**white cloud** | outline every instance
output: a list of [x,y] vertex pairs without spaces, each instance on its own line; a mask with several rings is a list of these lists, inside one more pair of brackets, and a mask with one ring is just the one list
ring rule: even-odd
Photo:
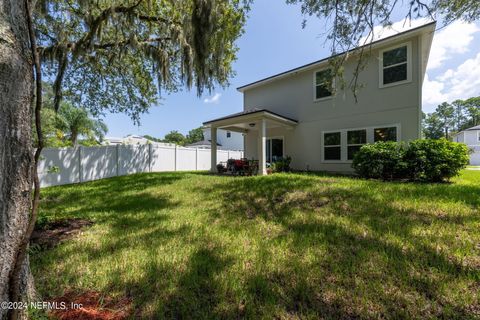
[[[430,70],[438,68],[442,66],[444,62],[450,59],[456,55],[468,52],[470,45],[474,38],[474,34],[480,31],[480,29],[475,23],[468,23],[461,21],[456,21],[435,33],[431,49],[427,68]],[[384,28],[380,26],[375,27],[374,30],[373,39],[376,40],[382,39],[390,36],[425,24],[432,21],[424,17],[418,19],[409,20],[404,19],[394,23],[390,26]],[[368,37],[362,37],[359,43],[361,44],[365,43],[366,38],[369,42],[372,38],[371,35]]]
[[[394,23],[390,26],[386,27],[378,26],[374,27],[373,34],[373,39],[374,41],[388,37],[394,35],[398,33],[412,29],[431,22],[431,20],[424,18],[420,18],[418,19],[412,19],[414,20],[404,19]],[[359,44],[362,45],[367,42],[371,41],[372,35],[360,38]]]
[[425,78],[423,89],[423,104],[435,105],[445,101],[450,102],[456,99],[463,99],[480,95],[480,52],[477,55],[467,60],[456,68],[447,70],[433,80],[429,79],[428,74]]
[[209,104],[215,104],[219,103],[221,95],[220,93],[216,93],[212,96],[204,99],[204,103]]
[[428,74],[425,77],[423,85],[423,93],[422,98],[424,104],[433,105],[437,105],[447,100],[446,94],[442,93],[445,86],[443,82],[434,80],[430,80]]
[[470,45],[474,38],[474,34],[480,30],[474,23],[467,23],[460,21],[456,21],[435,33],[430,54],[428,65],[427,67],[429,70],[441,67],[445,61],[450,59],[456,54],[468,52]]

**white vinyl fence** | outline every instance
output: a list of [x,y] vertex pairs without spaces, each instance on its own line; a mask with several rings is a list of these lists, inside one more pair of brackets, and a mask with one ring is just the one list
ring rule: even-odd
[[[209,170],[211,161],[210,149],[187,148],[174,145],[150,144],[146,145],[124,145],[89,147],[61,148],[47,148],[42,151],[39,167],[39,179],[42,187],[76,183],[142,172],[192,171],[201,170]],[[243,151],[217,150],[217,161],[221,162],[231,158],[238,159],[243,157]]]

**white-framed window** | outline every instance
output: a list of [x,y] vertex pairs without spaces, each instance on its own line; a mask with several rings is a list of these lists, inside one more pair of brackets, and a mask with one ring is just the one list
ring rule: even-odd
[[410,82],[412,77],[412,72],[411,43],[407,42],[396,46],[381,50],[379,58],[380,65],[379,66],[379,76],[380,82],[379,84],[381,88]]
[[323,144],[324,142],[323,153],[324,157],[323,158],[324,161],[341,161],[341,144],[342,146],[341,132],[339,131],[337,132],[327,132],[323,133]]
[[369,127],[353,128],[348,128],[322,132],[322,154],[321,158],[322,162],[347,163],[351,163],[354,157],[355,153],[359,151],[362,146],[367,143],[373,143],[379,141],[400,141],[400,124],[394,124],[390,125],[382,125]]
[[226,133],[226,137],[229,138],[231,137],[231,132],[227,131]]
[[353,160],[355,153],[359,151],[362,146],[367,143],[367,130],[365,129],[360,129],[358,130],[351,130],[347,131],[347,160]]
[[386,127],[379,127],[374,129],[374,142],[381,141],[397,141],[397,127],[395,126],[390,126]]
[[319,70],[314,72],[314,101],[317,101],[329,98],[332,96],[334,86],[334,82],[331,69],[325,69]]
[[477,141],[480,142],[480,131],[477,131]]

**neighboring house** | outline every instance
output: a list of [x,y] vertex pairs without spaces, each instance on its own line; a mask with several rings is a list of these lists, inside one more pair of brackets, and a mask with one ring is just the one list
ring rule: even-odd
[[115,145],[119,144],[130,145],[145,144],[149,143],[149,140],[141,136],[137,135],[128,135],[123,138],[112,137],[108,137],[104,139],[104,144],[109,145]]
[[142,136],[136,135],[128,135],[123,138],[109,137],[105,138],[103,144],[108,145],[142,145],[146,144],[163,145],[175,145],[173,144],[167,143],[163,143],[152,141]]
[[[236,150],[243,151],[244,147],[244,138],[242,133],[219,129],[217,132],[217,141],[216,139],[218,149],[229,150]],[[204,137],[205,140],[186,145],[186,147],[193,147],[207,149],[211,149],[211,135],[210,128],[209,127],[205,128],[202,128]]]
[[470,165],[480,166],[480,125],[478,125],[460,132],[453,136],[453,141],[458,142],[464,143],[474,152],[470,156]]
[[[242,112],[203,123],[214,132],[221,129],[245,134],[245,157],[259,159],[261,175],[266,173],[266,163],[287,155],[292,157],[291,166],[296,170],[352,171],[351,164],[353,156],[363,144],[378,141],[407,141],[421,137],[421,114],[422,86],[436,23],[432,23],[413,29],[376,41],[369,46],[364,47],[363,56],[367,55],[366,66],[361,72],[358,79],[359,85],[357,101],[349,88],[341,90],[339,84],[335,92],[336,79],[331,79],[328,58],[311,63],[249,84],[237,89],[244,94],[244,107]],[[348,52],[344,75],[347,83],[351,80],[361,51],[357,48]],[[212,152],[212,165],[217,162],[216,153]],[[212,140],[212,151],[217,148]]]

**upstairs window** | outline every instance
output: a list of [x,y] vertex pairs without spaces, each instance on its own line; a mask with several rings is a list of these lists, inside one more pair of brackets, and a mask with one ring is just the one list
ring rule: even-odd
[[231,132],[227,132],[226,135],[227,138],[230,138],[231,136]]
[[326,69],[319,71],[315,72],[314,87],[315,93],[314,91],[314,96],[315,100],[317,100],[325,98],[332,96],[332,88],[333,82],[332,77],[332,73],[330,69]]
[[341,160],[341,132],[332,132],[330,133],[324,133],[324,160]]
[[380,81],[380,85],[383,86],[410,81],[410,46],[408,43],[393,49],[388,49],[381,52],[380,60],[381,62]]

